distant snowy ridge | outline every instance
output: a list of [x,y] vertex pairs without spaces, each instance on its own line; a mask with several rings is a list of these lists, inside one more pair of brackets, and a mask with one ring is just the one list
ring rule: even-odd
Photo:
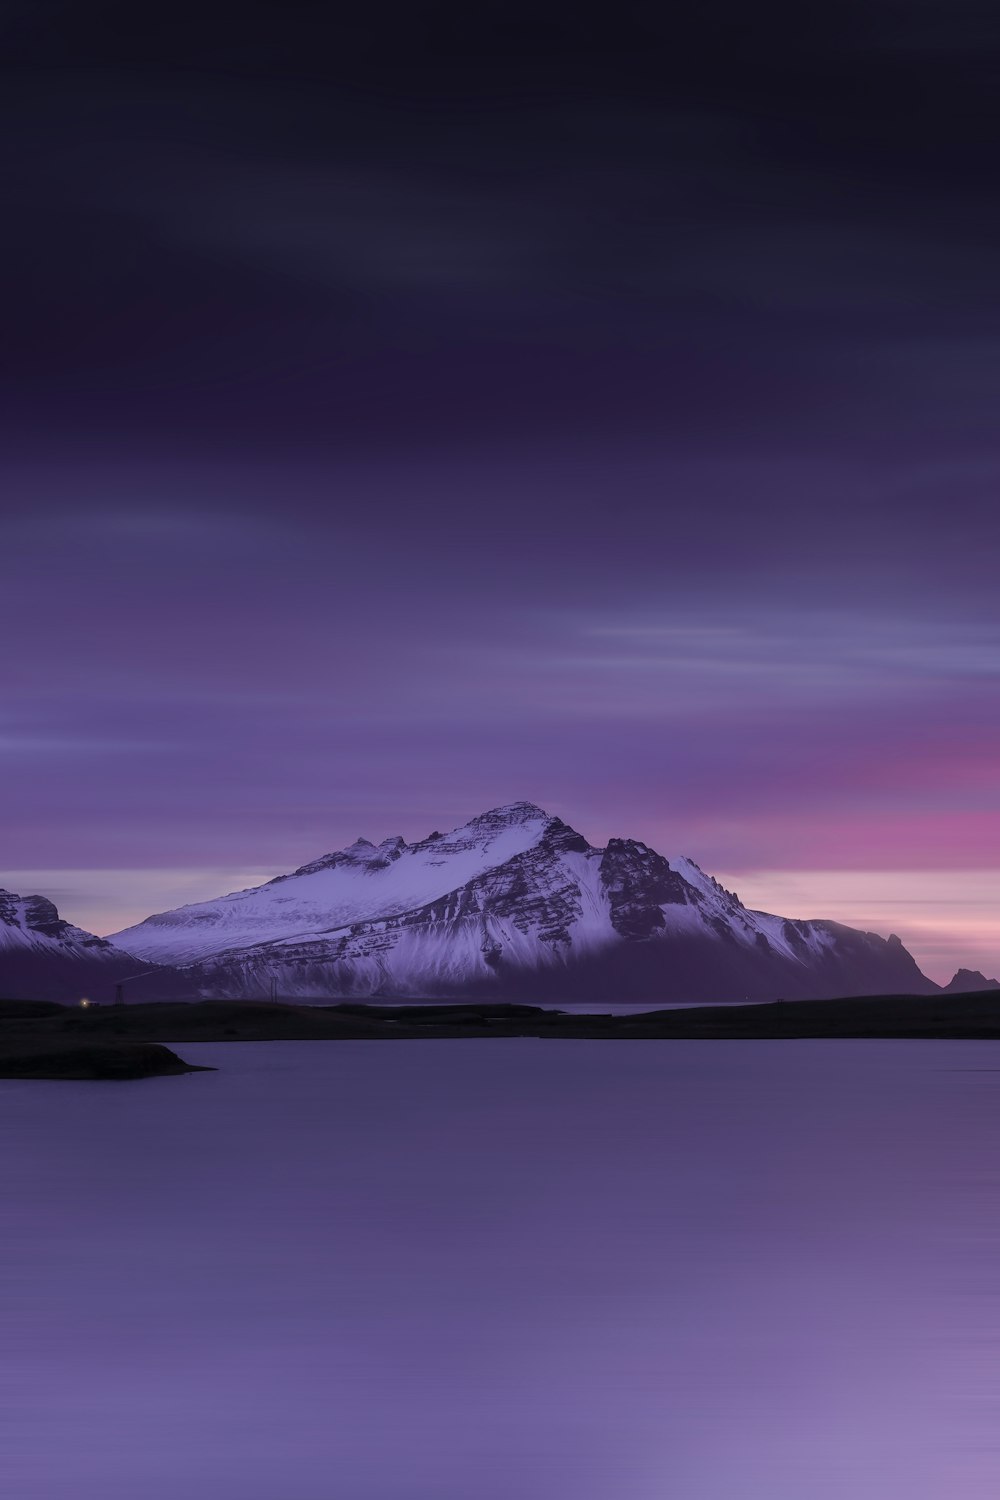
[[270,993],[309,1000],[487,996],[568,1002],[574,999],[704,1001],[937,991],[899,941],[821,921],[796,921],[749,910],[687,857],[669,861],[642,842],[620,838],[594,849],[579,833],[532,803],[520,802],[488,811],[448,834],[435,833],[410,846],[398,836],[376,844],[363,839],[255,888],[159,914],[113,936],[114,945],[148,963],[184,967],[187,982],[201,994],[253,998]]
[[[0,889],[0,998],[67,1000],[85,998],[109,1000],[117,983],[142,975],[149,966],[106,940],[62,920],[53,902],[39,895],[22,896]],[[178,982],[171,976],[170,988]]]

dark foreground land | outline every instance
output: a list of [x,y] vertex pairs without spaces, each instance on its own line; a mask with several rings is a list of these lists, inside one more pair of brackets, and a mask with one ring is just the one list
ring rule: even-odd
[[0,1078],[129,1080],[210,1070],[186,1063],[167,1047],[145,1037],[141,1029],[90,1024],[98,1013],[47,1002],[21,1001],[0,1001]]
[[451,1039],[495,1036],[582,1039],[748,1039],[851,1038],[1000,1039],[1000,991],[958,995],[890,996],[662,1010],[630,1015],[594,1015],[511,1004],[303,1005],[260,1002],[214,1001],[78,1008],[43,1002],[0,1001],[0,1078],[125,1079],[204,1071],[186,1063],[162,1043],[297,1040]]

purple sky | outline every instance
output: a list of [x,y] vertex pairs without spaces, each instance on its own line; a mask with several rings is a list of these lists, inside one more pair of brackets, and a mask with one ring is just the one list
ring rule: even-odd
[[1000,968],[1000,896],[998,515],[995,69],[1000,23],[986,4],[849,3],[820,18],[775,6],[714,8],[705,20],[627,4],[601,32],[536,6],[374,6],[348,21],[324,7],[243,6],[237,27],[216,7],[38,4],[3,8],[5,135],[19,144],[6,187],[4,365],[0,373],[5,639],[0,704],[5,884],[41,877],[69,916],[106,931],[155,908],[293,866],[363,834],[420,836],[508,799],[536,800],[596,840],[631,833],[737,881],[743,897],[898,930],[938,978],[963,961]]

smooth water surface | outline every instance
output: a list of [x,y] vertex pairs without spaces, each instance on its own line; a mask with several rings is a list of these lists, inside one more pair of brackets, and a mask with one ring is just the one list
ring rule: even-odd
[[179,1048],[222,1072],[128,1084],[1,1082],[0,1493],[22,1500],[832,1500],[993,1500],[1000,1491],[1000,1172],[1000,1052],[989,1044],[897,1042],[484,1041],[234,1044]]

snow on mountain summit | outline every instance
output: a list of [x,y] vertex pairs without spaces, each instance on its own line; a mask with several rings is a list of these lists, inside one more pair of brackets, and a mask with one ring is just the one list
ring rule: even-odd
[[260,998],[274,985],[280,995],[303,998],[436,997],[502,993],[505,998],[572,999],[716,1000],[934,990],[902,945],[832,923],[795,921],[750,910],[689,859],[668,860],[640,840],[611,839],[603,850],[532,802],[515,802],[481,814],[448,833],[436,832],[411,845],[398,835],[375,842],[363,837],[265,885],[155,916],[115,936],[120,947],[146,961],[182,966],[199,993]]
[[[547,1003],[576,1000],[702,1002],[936,991],[900,941],[825,921],[802,921],[751,910],[688,857],[669,860],[641,840],[613,837],[602,849],[534,803],[518,801],[486,811],[447,833],[435,831],[411,845],[398,833],[375,841],[365,837],[255,887],[155,915],[107,940],[71,928],[42,897],[16,898],[0,892],[0,975],[11,994],[45,993],[76,984],[100,962],[105,992],[113,974],[132,981],[136,967],[157,966],[130,993],[180,997],[195,995],[259,999],[271,993],[306,1000],[499,996]],[[32,971],[17,966],[27,953]]]
[[410,846],[398,835],[376,844],[364,838],[260,886],[156,915],[114,936],[113,941],[134,955],[152,962],[188,965],[222,950],[290,939],[395,914],[427,904],[535,845],[552,826],[563,826],[534,804],[519,802],[483,813],[446,835],[434,834]]

